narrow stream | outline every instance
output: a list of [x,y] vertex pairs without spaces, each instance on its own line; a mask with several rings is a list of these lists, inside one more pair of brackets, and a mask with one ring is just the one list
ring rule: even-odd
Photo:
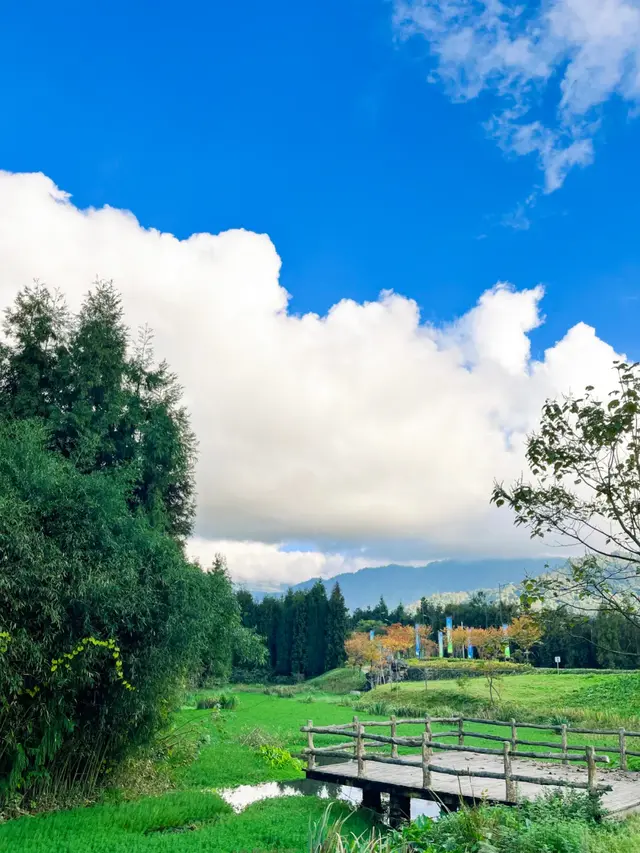
[[[253,785],[243,785],[218,791],[219,795],[238,813],[250,805],[261,800],[291,796],[314,796],[324,799],[335,799],[345,801],[356,807],[362,802],[362,790],[355,787],[325,783],[308,779],[281,782],[270,782]],[[411,798],[411,820],[423,815],[435,818],[440,814],[440,807],[435,802]],[[388,797],[382,794],[383,807],[388,805]]]

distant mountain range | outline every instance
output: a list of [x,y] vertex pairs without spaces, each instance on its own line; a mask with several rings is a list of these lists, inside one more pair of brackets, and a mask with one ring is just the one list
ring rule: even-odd
[[[353,573],[344,573],[329,579],[314,578],[293,586],[293,590],[307,590],[320,579],[329,593],[337,581],[340,585],[347,605],[351,610],[375,605],[382,596],[390,609],[394,608],[401,602],[407,605],[413,604],[424,596],[442,596],[450,592],[452,597],[480,589],[493,590],[504,584],[519,584],[526,575],[535,576],[565,565],[566,559],[536,558],[520,559],[444,560],[430,563],[420,567],[393,564],[374,568],[365,568]],[[256,597],[263,598],[265,593],[255,593]]]

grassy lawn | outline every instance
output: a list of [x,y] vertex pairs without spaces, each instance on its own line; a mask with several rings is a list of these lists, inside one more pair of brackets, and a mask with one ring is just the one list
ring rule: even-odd
[[[10,853],[163,853],[195,853],[199,851],[222,853],[252,853],[305,850],[310,823],[320,820],[328,801],[309,797],[292,797],[255,803],[238,815],[217,795],[216,790],[238,785],[301,778],[304,774],[293,766],[273,767],[259,753],[253,744],[263,740],[296,752],[306,745],[306,736],[299,732],[299,727],[316,714],[318,724],[344,723],[351,720],[354,710],[320,698],[312,703],[249,692],[238,693],[237,710],[222,712],[221,723],[211,712],[185,707],[175,715],[175,727],[194,728],[208,739],[193,762],[175,770],[174,779],[177,790],[157,796],[122,802],[123,792],[111,791],[105,802],[89,807],[19,819],[0,825],[0,851]],[[360,833],[370,826],[365,816],[352,814],[345,825],[349,831]],[[331,814],[335,819],[350,814],[347,805],[335,803]]]
[[[236,815],[217,793],[221,788],[301,778],[304,773],[290,762],[274,767],[260,752],[260,745],[269,744],[298,754],[306,744],[306,735],[298,730],[309,719],[319,726],[350,722],[355,712],[362,719],[387,719],[390,713],[406,710],[437,715],[443,711],[485,716],[489,695],[485,679],[472,679],[463,690],[450,680],[430,682],[427,691],[421,681],[383,687],[352,701],[361,703],[358,710],[340,703],[342,698],[329,690],[353,690],[354,674],[339,673],[316,684],[304,686],[297,695],[285,698],[255,690],[236,689],[237,707],[219,714],[186,706],[174,715],[173,729],[201,739],[200,751],[188,762],[178,762],[170,774],[174,789],[156,796],[131,797],[131,791],[115,789],[106,794],[103,802],[90,807],[18,819],[0,825],[0,853],[177,853],[204,851],[220,853],[263,853],[306,850],[309,827],[322,817],[328,802],[312,797],[289,797],[258,802]],[[501,685],[499,716],[530,717],[559,722],[575,713],[577,720],[625,719],[625,725],[640,730],[640,676],[567,675],[548,673],[506,676]],[[509,738],[510,730],[491,724],[466,724],[466,728]],[[361,814],[350,815],[344,830],[359,833],[368,829],[367,818]],[[552,732],[520,729],[520,738],[560,742]],[[419,734],[425,725],[420,720],[399,730],[399,734]],[[349,815],[346,804],[336,803],[331,810],[334,819]],[[316,746],[334,743],[344,738],[315,735]],[[591,736],[572,734],[569,743],[595,742]],[[495,744],[468,736],[465,743],[491,747]],[[635,833],[628,849],[640,849],[638,837]],[[600,752],[615,739],[599,739]],[[435,733],[451,726],[433,725]],[[629,742],[629,749],[640,749],[640,744]]]
[[[364,696],[360,703],[362,716],[366,709],[409,715],[420,713],[443,716],[461,713],[465,716],[541,722],[556,725],[564,723],[578,727],[616,729],[623,726],[629,730],[640,731],[640,674],[617,675],[534,673],[504,677],[499,685],[500,697],[495,708],[491,710],[488,684],[485,678],[471,678],[463,690],[452,680],[430,681],[426,690],[423,682],[407,682],[379,687]],[[606,746],[617,746],[617,737],[591,736],[569,733],[568,742],[572,745],[592,744],[606,754]],[[522,728],[519,733],[519,738],[560,743],[560,736],[551,731],[542,731]],[[509,739],[509,729],[490,725],[466,723],[464,727]],[[640,752],[640,738],[628,740],[627,749]],[[488,746],[488,742],[466,737],[465,744]],[[629,768],[640,770],[640,758],[629,758]],[[615,766],[619,759],[610,753],[611,764]],[[544,747],[521,747],[544,752]]]

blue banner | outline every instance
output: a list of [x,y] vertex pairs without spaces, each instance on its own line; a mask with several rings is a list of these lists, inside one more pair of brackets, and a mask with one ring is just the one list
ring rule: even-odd
[[448,654],[452,656],[453,652],[452,629],[453,629],[452,616],[448,616],[446,620],[447,648]]
[[417,622],[415,625],[415,644],[416,658],[420,658],[420,635],[419,631],[420,627]]
[[373,629],[371,630],[369,635],[370,641],[373,641],[375,636],[375,632]]
[[443,632],[439,630],[438,633],[439,658],[443,658],[444,656],[444,643]]
[[468,659],[472,659],[473,657],[473,646],[471,642],[471,633],[472,632],[468,631],[467,645],[467,649]]

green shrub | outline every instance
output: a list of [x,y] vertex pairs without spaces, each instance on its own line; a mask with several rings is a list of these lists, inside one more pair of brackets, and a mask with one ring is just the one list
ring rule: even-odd
[[228,693],[221,693],[218,697],[218,704],[221,710],[235,710],[238,706],[238,700],[235,694]]
[[206,696],[208,697],[203,697],[197,700],[196,705],[196,710],[205,710],[210,709],[219,708],[220,706],[218,697],[214,696]]
[[283,748],[269,744],[264,744],[257,749],[261,757],[268,763],[270,767],[277,769],[290,768],[296,771],[302,771],[304,765],[301,760],[293,757],[290,752]]

